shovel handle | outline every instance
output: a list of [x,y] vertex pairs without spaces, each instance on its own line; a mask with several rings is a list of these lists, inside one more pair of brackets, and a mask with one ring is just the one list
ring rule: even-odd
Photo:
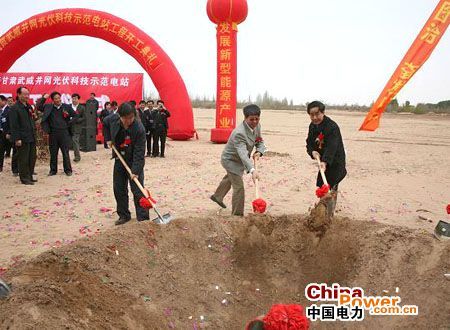
[[[120,153],[117,150],[113,143],[112,145],[112,148],[114,152],[117,156],[127,171],[130,176],[130,179],[133,175],[133,174],[131,170]],[[137,177],[133,178],[133,182],[135,183],[146,198],[147,198],[150,196],[148,192],[142,185],[139,181]]]
[[[255,181],[255,193],[256,199],[259,199],[260,198],[259,189],[259,181],[257,178]],[[253,160],[255,171],[257,168],[257,163],[255,157]]]
[[320,157],[315,156],[317,157],[315,158],[317,162],[321,176],[323,181],[325,185],[328,185],[328,183],[324,172],[322,166],[321,168],[321,164]]

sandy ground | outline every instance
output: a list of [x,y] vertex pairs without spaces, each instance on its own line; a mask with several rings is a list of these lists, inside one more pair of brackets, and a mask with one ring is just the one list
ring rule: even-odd
[[[357,219],[402,226],[431,233],[438,220],[446,220],[445,207],[450,200],[448,185],[450,181],[450,117],[433,115],[420,116],[404,115],[385,115],[380,129],[376,133],[361,132],[357,130],[363,119],[363,114],[330,111],[328,115],[340,124],[347,153],[349,175],[341,184],[338,205],[339,215]],[[39,182],[34,186],[24,186],[7,171],[0,174],[1,189],[0,194],[0,274],[7,268],[13,268],[20,260],[26,260],[54,246],[66,245],[81,237],[94,235],[112,227],[117,217],[112,189],[112,163],[109,152],[98,144],[98,151],[82,154],[82,162],[73,165],[75,176],[65,177],[60,160],[59,176],[47,177],[48,164],[38,164],[36,171]],[[189,216],[207,217],[216,216],[219,208],[208,199],[225,173],[219,162],[223,145],[215,145],[209,142],[209,129],[214,125],[214,110],[197,109],[195,113],[195,123],[200,139],[185,142],[169,141],[165,159],[146,158],[146,183],[159,203],[159,208],[181,218]],[[260,163],[262,196],[269,203],[268,214],[275,215],[307,213],[316,200],[315,189],[316,167],[305,151],[305,141],[309,120],[305,112],[264,111],[262,117],[263,136],[271,153],[262,159]],[[250,178],[246,176],[247,212],[251,212],[251,202],[254,197],[253,187]],[[432,221],[418,219],[419,214]],[[231,196],[227,196],[226,203],[230,205]],[[4,168],[10,168],[8,160]]]

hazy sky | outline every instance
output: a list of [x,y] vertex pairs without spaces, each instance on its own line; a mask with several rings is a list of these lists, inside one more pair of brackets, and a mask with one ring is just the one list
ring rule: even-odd
[[[270,94],[279,98],[286,97],[300,104],[317,98],[328,103],[369,104],[374,101],[437,4],[437,0],[248,0],[249,12],[248,19],[239,26],[238,41],[238,99],[245,99],[267,90]],[[52,9],[72,7],[83,7],[109,12],[133,23],[146,32],[168,53],[182,75],[191,96],[213,96],[216,86],[216,51],[215,28],[206,15],[206,0],[115,0],[76,1],[16,0],[2,2],[0,17],[2,34],[15,24],[35,14]],[[13,65],[11,72],[25,71],[124,72],[144,72],[138,63],[119,48],[101,40],[87,37],[63,37],[48,41],[32,49]],[[398,95],[399,102],[435,102],[450,98],[450,31],[443,37],[428,61]],[[145,88],[155,91],[150,79],[145,73]]]

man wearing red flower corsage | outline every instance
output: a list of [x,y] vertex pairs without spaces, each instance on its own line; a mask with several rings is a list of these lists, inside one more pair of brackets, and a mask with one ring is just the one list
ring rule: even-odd
[[[321,166],[325,171],[325,175],[330,186],[332,199],[330,213],[332,215],[336,206],[338,185],[347,174],[346,167],[346,157],[342,138],[339,127],[333,120],[325,115],[325,106],[322,102],[314,101],[307,105],[307,113],[309,114],[311,121],[309,128],[308,136],[306,140],[306,144],[307,152],[311,158],[316,159],[318,156],[321,162]],[[322,187],[324,183],[319,171],[316,183],[317,187]]]
[[72,176],[72,170],[69,152],[69,148],[72,141],[72,125],[79,117],[70,105],[62,103],[60,92],[53,92],[50,96],[53,103],[45,104],[48,94],[43,95],[43,97],[37,101],[37,106],[38,110],[43,112],[43,115],[41,123],[42,129],[49,134],[50,166],[49,176],[57,175],[58,155],[58,150],[61,150],[63,158],[63,165],[65,174],[68,176]]
[[121,225],[131,220],[131,214],[129,208],[128,183],[129,183],[133,194],[137,220],[142,221],[149,219],[149,210],[143,207],[140,203],[141,198],[144,197],[141,191],[133,180],[135,176],[143,186],[144,184],[145,146],[146,140],[146,136],[144,127],[140,120],[136,120],[136,111],[134,107],[131,103],[124,103],[120,105],[118,112],[110,115],[105,118],[103,122],[105,129],[105,140],[111,147],[112,143],[125,160],[130,169],[133,174],[131,178],[125,168],[115,154],[112,155],[116,158],[113,173],[113,188],[117,206],[117,212],[119,218],[114,225]]
[[261,133],[260,117],[261,111],[257,105],[252,104],[247,106],[243,109],[245,120],[233,130],[225,147],[222,153],[221,160],[221,164],[227,172],[215,192],[210,198],[213,201],[223,208],[227,207],[222,201],[231,188],[233,189],[232,202],[232,215],[240,216],[244,216],[245,192],[243,178],[244,171],[251,174],[254,182],[259,178],[259,174],[255,168],[251,159],[251,154],[254,148],[256,150],[253,156],[256,159],[263,155],[266,149]]

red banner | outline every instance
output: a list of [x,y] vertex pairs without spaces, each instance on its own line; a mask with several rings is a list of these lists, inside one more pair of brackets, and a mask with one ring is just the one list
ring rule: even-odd
[[390,102],[401,89],[417,71],[427,60],[438,43],[440,39],[445,32],[450,22],[450,1],[441,0],[410,48],[402,60],[375,103],[366,117],[364,122],[359,130],[374,131],[379,127],[379,122],[382,114]]
[[81,97],[81,103],[85,103],[92,92],[96,94],[96,98],[99,103],[101,109],[107,101],[117,101],[119,104],[126,101],[134,100],[138,102],[142,99],[143,91],[143,73],[0,73],[0,93],[7,97],[11,96],[15,97],[17,88],[21,86],[27,87],[30,92],[30,103],[34,104],[43,94],[55,91],[61,93],[63,102],[71,104],[71,94],[78,93]]

